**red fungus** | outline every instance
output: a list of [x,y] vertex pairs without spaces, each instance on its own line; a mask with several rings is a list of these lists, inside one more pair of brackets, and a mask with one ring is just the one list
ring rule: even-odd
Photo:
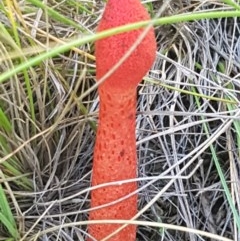
[[[147,34],[136,48],[119,68],[99,86],[100,105],[99,122],[94,153],[92,180],[92,186],[110,182],[136,178],[137,168],[137,163],[135,133],[136,95],[136,90],[137,86],[151,66],[155,58],[156,44],[153,27],[147,33]],[[95,47],[97,80],[103,77],[123,56],[136,41],[145,29],[139,29],[100,40],[96,41]],[[98,27],[98,31],[101,31],[126,24],[149,19],[148,13],[138,0],[108,0],[102,19]],[[114,220],[119,219],[124,220],[128,220],[135,216],[137,212],[137,194],[113,205],[90,211],[89,220],[102,220],[107,219]],[[134,182],[126,184],[109,186],[91,191],[91,206],[92,208],[115,201],[137,190],[137,183]],[[89,234],[99,241],[109,235],[122,225],[115,224],[95,224],[89,226]],[[134,241],[136,238],[136,226],[129,225],[108,240],[113,241]]]

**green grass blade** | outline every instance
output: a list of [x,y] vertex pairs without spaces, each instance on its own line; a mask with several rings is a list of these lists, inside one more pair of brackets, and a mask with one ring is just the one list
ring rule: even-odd
[[0,108],[0,128],[3,128],[6,132],[10,132],[12,131],[12,127],[10,121],[9,122],[8,118],[4,113],[1,107]]
[[[218,174],[226,196],[230,207],[232,211],[234,219],[235,219],[238,230],[240,230],[240,217],[236,209],[232,199],[231,194],[228,187],[221,167],[215,150],[212,144],[209,146],[212,154],[212,158],[216,167]],[[210,138],[209,129],[209,128],[207,123],[203,123],[203,125],[207,138]],[[195,95],[195,100],[197,104],[198,107],[200,108],[201,105],[198,97],[196,96]],[[192,88],[194,93],[195,92],[196,92],[194,88]],[[203,119],[204,119],[204,117],[200,117]]]
[[47,12],[48,16],[53,18],[55,20],[67,25],[74,27],[82,32],[87,32],[87,30],[85,29],[77,23],[68,18],[67,18],[58,12],[54,10],[54,9],[47,6],[46,3],[41,2],[43,1],[33,0],[27,0],[27,1],[36,6]]
[[141,28],[146,26],[151,23],[155,25],[161,25],[178,23],[203,19],[208,19],[232,17],[240,17],[240,11],[227,11],[223,12],[217,11],[215,12],[210,12],[189,14],[183,14],[167,17],[163,17],[158,19],[147,21],[143,21],[131,24],[129,24],[101,32],[94,35],[88,35],[79,39],[75,39],[60,46],[55,47],[48,51],[34,57],[25,62],[20,64],[0,75],[0,83],[6,80],[12,76],[32,66],[34,66],[49,58],[53,57],[59,54],[69,50],[74,47],[100,39],[102,39],[115,34],[119,34],[125,32]]
[[2,185],[0,185],[0,201],[1,199],[0,206],[0,223],[7,229],[9,233],[13,238],[17,240],[18,236],[17,227],[7,199],[2,187]]

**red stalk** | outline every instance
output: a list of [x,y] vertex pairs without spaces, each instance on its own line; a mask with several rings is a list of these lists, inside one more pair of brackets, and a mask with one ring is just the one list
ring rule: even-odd
[[[94,153],[94,157],[92,179],[92,186],[105,183],[136,178],[137,166],[135,131],[136,97],[136,88],[153,63],[155,57],[156,45],[153,28],[152,27],[148,33],[126,61],[99,87],[100,103],[99,122]],[[144,30],[141,29],[106,38],[96,42],[96,60],[97,80],[104,76],[119,60],[123,56],[139,37]],[[104,14],[98,28],[99,31],[141,20],[148,20],[149,16],[144,8],[138,0],[108,0]],[[96,220],[109,219],[114,220],[119,219],[124,220],[128,220],[135,216],[137,212],[137,195],[134,195],[129,198],[116,204],[90,212],[89,220]],[[133,192],[137,189],[137,183],[134,182],[126,184],[109,186],[91,191],[91,207],[95,207],[115,201]],[[122,225],[112,224],[100,224],[98,225],[89,225],[89,234],[99,241],[109,235]],[[136,238],[136,226],[129,225],[109,240],[112,241],[134,241]]]

